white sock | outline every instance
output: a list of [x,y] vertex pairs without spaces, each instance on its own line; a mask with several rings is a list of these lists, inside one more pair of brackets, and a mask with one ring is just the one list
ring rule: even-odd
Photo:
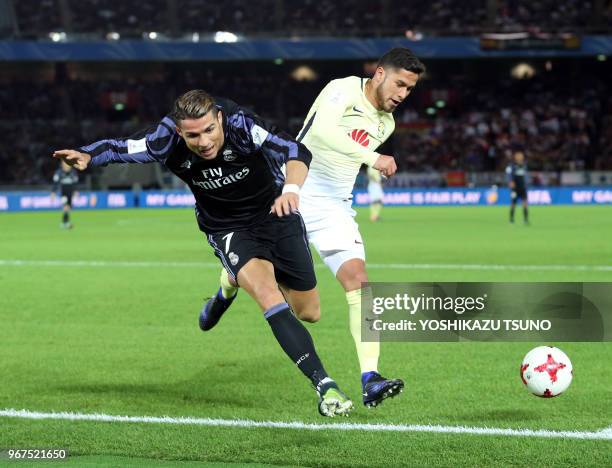
[[378,367],[378,360],[380,353],[380,342],[361,342],[361,328],[362,324],[361,309],[361,303],[362,289],[356,290],[347,292],[346,296],[349,307],[349,316],[350,330],[356,345],[356,349],[362,373],[373,371],[377,371]]

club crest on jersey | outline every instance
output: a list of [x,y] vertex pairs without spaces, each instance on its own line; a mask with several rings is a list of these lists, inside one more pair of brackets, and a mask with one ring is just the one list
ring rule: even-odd
[[349,134],[350,137],[355,141],[361,145],[365,147],[368,147],[369,143],[369,136],[368,132],[362,129],[353,129]]
[[228,162],[232,162],[232,161],[236,160],[237,156],[234,154],[233,153],[231,149],[225,149],[222,154],[223,154],[223,159]]
[[383,138],[385,131],[385,126],[384,122],[381,121],[378,126],[378,138]]
[[234,253],[235,252],[230,252],[228,256],[231,264],[234,266],[239,262],[239,256]]

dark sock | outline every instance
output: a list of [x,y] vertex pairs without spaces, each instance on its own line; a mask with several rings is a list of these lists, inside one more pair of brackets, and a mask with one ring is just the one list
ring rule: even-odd
[[510,209],[510,222],[513,222],[514,220],[514,215],[515,207],[513,204]]
[[527,222],[528,222],[528,208],[526,207],[524,207],[523,210],[524,221]]
[[305,376],[309,378],[317,390],[321,393],[334,382],[328,376],[315,350],[314,344],[308,331],[296,317],[291,312],[288,303],[281,303],[267,310],[264,315],[270,326],[278,342],[285,352],[298,367]]
[[68,212],[63,212],[63,222],[66,223],[69,221],[69,216]]

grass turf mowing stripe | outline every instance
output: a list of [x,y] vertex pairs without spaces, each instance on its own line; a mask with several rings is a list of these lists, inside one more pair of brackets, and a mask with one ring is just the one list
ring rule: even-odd
[[581,431],[555,431],[540,429],[518,429],[483,427],[428,425],[383,424],[341,423],[323,424],[305,423],[297,421],[290,422],[274,421],[259,421],[240,419],[225,419],[178,417],[127,416],[100,414],[88,414],[68,412],[38,412],[26,410],[5,409],[0,411],[0,417],[41,420],[48,419],[58,420],[133,423],[143,423],[224,427],[255,428],[300,429],[317,431],[322,430],[379,432],[407,432],[444,433],[499,436],[605,440],[612,440],[612,428],[608,428],[598,431],[589,432]]
[[[408,270],[427,269],[454,270],[472,270],[527,271],[612,271],[612,265],[534,265],[506,264],[405,264],[401,263],[395,264],[387,264],[367,263],[367,269],[404,269]],[[161,261],[157,262],[147,261],[116,261],[94,260],[85,261],[71,260],[20,260],[0,259],[0,266],[41,266],[64,267],[166,267],[193,268],[219,268],[221,264],[214,262],[173,262]],[[318,262],[315,266],[319,268],[325,268],[324,264]]]

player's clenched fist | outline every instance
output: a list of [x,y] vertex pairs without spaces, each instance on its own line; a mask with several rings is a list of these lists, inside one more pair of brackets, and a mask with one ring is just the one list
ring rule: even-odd
[[377,159],[373,167],[378,170],[386,177],[390,177],[395,174],[397,170],[397,166],[395,161],[393,157],[385,155],[380,155]]
[[75,150],[70,150],[66,149],[64,150],[58,150],[53,153],[53,157],[56,158],[61,159],[69,165],[77,169],[82,171],[86,169],[88,165],[91,160],[91,156],[89,154],[80,152]]

